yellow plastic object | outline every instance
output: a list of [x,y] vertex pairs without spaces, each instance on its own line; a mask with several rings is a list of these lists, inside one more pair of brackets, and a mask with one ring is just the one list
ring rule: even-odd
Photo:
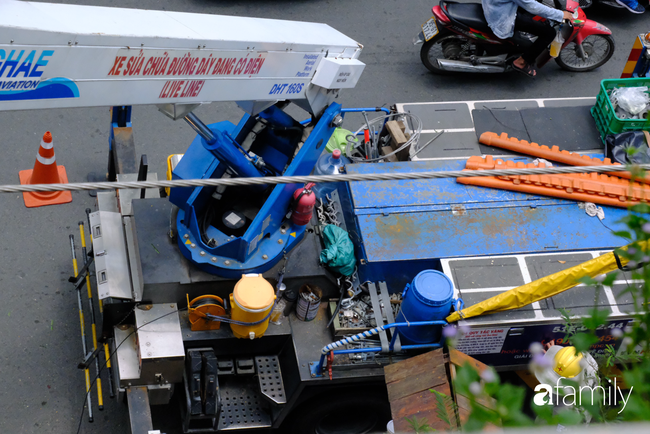
[[[449,323],[458,321],[462,319],[519,308],[555,295],[578,285],[581,278],[588,276],[593,278],[599,275],[608,273],[618,268],[613,251],[589,261],[502,293],[467,308],[463,309],[459,312],[454,312],[445,319]],[[634,245],[643,251],[647,251],[647,244],[644,240]],[[627,259],[619,256],[622,267],[628,263]],[[619,250],[626,251],[631,245],[620,247]]]
[[578,375],[582,370],[580,363],[583,358],[581,353],[576,354],[576,349],[572,345],[561,349],[554,357],[554,365],[553,370],[559,375],[566,378],[572,378]]
[[[166,177],[167,181],[172,179],[172,174],[173,170],[180,160],[184,154],[172,154],[168,156],[167,161],[167,168]],[[166,186],[165,190],[168,197],[170,193],[170,188]]]
[[[231,319],[242,322],[251,323],[259,321],[265,318],[273,307],[275,298],[273,286],[263,278],[261,274],[245,274],[236,284],[233,292],[230,296],[231,308]],[[268,327],[269,317],[266,320],[258,324],[245,326],[236,324],[231,324],[231,329],[234,336],[238,338],[253,339],[263,336]]]
[[209,320],[206,314],[222,317],[225,316],[225,310],[223,306],[223,301],[220,297],[212,295],[205,295],[195,298],[190,302],[188,297],[188,315],[192,331],[215,330],[220,329],[221,321],[217,321]]

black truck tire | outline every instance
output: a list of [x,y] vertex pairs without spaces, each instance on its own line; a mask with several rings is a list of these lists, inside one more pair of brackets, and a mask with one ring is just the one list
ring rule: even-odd
[[360,388],[360,390],[353,391],[349,389],[343,390],[337,393],[329,393],[313,397],[293,411],[287,424],[290,428],[290,433],[301,434],[351,434],[382,433],[386,432],[386,424],[391,418],[390,408],[385,391],[372,388]]

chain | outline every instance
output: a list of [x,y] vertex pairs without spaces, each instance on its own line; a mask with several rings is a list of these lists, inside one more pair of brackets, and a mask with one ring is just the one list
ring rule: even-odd
[[341,223],[338,221],[337,210],[337,203],[330,196],[326,194],[327,205],[326,203],[325,205],[321,197],[319,200],[319,203],[316,207],[318,219],[320,224],[324,226],[331,224],[340,227]]

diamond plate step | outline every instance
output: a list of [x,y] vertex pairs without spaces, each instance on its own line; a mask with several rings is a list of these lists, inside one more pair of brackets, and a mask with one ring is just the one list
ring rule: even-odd
[[287,400],[282,378],[279,361],[277,356],[260,356],[255,358],[255,362],[261,393],[273,402],[277,404],[286,404]]

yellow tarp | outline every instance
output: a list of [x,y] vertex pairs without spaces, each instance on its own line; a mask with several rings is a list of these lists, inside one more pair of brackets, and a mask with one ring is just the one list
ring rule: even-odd
[[[593,277],[615,271],[618,267],[613,251],[599,257],[562,271],[529,283],[505,292],[457,312],[453,313],[446,318],[447,323],[455,322],[461,319],[500,312],[519,308],[540,300],[553,296],[580,284],[579,280],[586,276]],[[638,247],[646,251],[646,241],[638,242]],[[619,256],[621,264],[626,265],[628,260]],[[620,247],[620,250],[627,250],[630,246]]]

